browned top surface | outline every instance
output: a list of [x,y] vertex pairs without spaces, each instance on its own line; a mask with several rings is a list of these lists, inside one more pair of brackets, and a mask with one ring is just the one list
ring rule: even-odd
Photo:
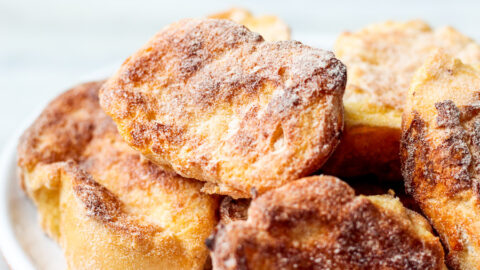
[[442,48],[469,63],[480,63],[480,46],[471,39],[451,27],[445,27],[433,29],[425,22],[418,20],[399,22],[388,21],[370,25],[356,32],[343,33],[338,39],[335,46],[335,53],[347,66],[349,71],[347,88],[345,94],[345,104],[352,102],[364,102],[378,106],[402,111],[409,86],[414,73],[423,63],[428,56],[437,48]]
[[[82,210],[74,215],[81,216],[82,228],[90,226],[92,220],[108,228],[110,234],[100,239],[89,239],[89,245],[97,250],[89,260],[73,261],[67,256],[68,263],[77,267],[101,265],[102,258],[108,261],[117,252],[124,252],[125,257],[117,259],[119,264],[110,267],[129,267],[123,264],[127,261],[146,266],[154,262],[158,264],[198,269],[202,268],[207,256],[207,252],[203,242],[216,224],[217,198],[200,192],[202,183],[179,176],[172,172],[166,172],[143,157],[127,145],[119,135],[113,122],[101,109],[98,102],[98,91],[103,82],[93,82],[78,86],[64,93],[51,102],[29,129],[23,134],[18,147],[18,164],[22,171],[24,186],[27,192],[37,204],[44,219],[54,217],[53,223],[59,223],[59,231],[48,231],[66,248],[79,245],[65,238],[63,234],[77,229],[73,227],[62,227],[72,221],[66,220],[73,214],[65,212],[75,208],[63,208],[78,201]],[[61,196],[63,201],[73,190],[74,198],[57,206],[46,205],[45,196]],[[83,258],[88,252],[80,248],[76,250],[66,250],[66,255],[73,254],[73,258]],[[140,242],[141,248],[124,239],[133,239]],[[44,211],[59,211],[59,216]],[[72,191],[63,190],[71,185]],[[73,235],[85,233],[77,230]],[[64,195],[53,194],[54,190]],[[60,210],[48,207],[58,207]]]
[[247,221],[236,221],[219,227],[214,237],[208,241],[214,267],[218,269],[444,269],[443,258],[443,250],[438,239],[431,234],[427,227],[420,228],[420,224],[427,222],[415,220],[404,207],[388,207],[392,198],[384,200],[385,206],[377,204],[365,197],[354,195],[354,191],[348,185],[336,178],[327,176],[315,176],[304,178],[268,192],[253,200],[249,209]]
[[[52,101],[21,138],[18,148],[18,162],[20,167],[31,170],[38,165],[67,161],[74,161],[83,169],[96,176],[101,176],[109,170],[116,169],[122,170],[115,176],[123,178],[121,180],[115,179],[116,184],[123,184],[122,188],[126,193],[128,186],[147,186],[153,183],[164,185],[164,188],[173,190],[184,184],[197,188],[201,187],[201,183],[183,178],[171,172],[166,172],[159,167],[144,159],[122,141],[113,122],[101,109],[98,102],[98,92],[103,82],[92,82],[84,84],[64,93]],[[107,178],[100,181],[109,181]]]
[[329,52],[309,47],[293,41],[273,42],[264,42],[262,37],[231,21],[206,19],[200,20],[188,19],[169,25],[150,40],[143,48],[126,60],[118,72],[104,86],[100,95],[102,107],[115,121],[126,141],[156,163],[175,170],[182,175],[227,186],[248,197],[250,189],[254,187],[260,192],[313,172],[321,166],[336,146],[343,125],[341,99],[345,85],[346,73],[345,67]]
[[440,51],[428,59],[414,77],[408,97],[403,119],[401,152],[403,173],[406,183],[407,191],[412,194],[443,240],[448,250],[449,264],[455,269],[480,269],[480,209],[479,205],[480,189],[480,72],[471,66],[462,63],[444,52]]
[[52,163],[64,161],[71,159],[78,160],[85,148],[93,138],[93,133],[97,130],[103,133],[109,132],[115,133],[115,128],[108,119],[106,115],[99,110],[97,92],[103,82],[92,82],[78,86],[75,91],[69,91],[61,95],[51,102],[47,107],[23,135],[18,146],[19,166],[32,170],[39,163]]

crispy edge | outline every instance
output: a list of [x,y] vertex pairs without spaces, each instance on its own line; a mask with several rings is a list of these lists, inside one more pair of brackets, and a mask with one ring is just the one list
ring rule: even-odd
[[[476,81],[480,86],[479,74],[475,67],[466,65],[441,50],[437,50],[424,64],[417,72],[412,82],[407,101],[407,105],[403,115],[401,149],[402,172],[405,179],[406,189],[415,199],[425,214],[438,232],[447,250],[447,260],[450,267],[454,269],[472,269],[480,267],[480,262],[479,258],[480,248],[478,233],[480,226],[475,220],[480,212],[478,205],[480,185],[472,168],[473,161],[479,163],[480,121],[478,129],[469,134],[467,130],[473,128],[466,123],[478,118],[480,111],[479,105],[471,104],[472,100],[468,100],[477,90],[477,103],[480,99],[479,89],[456,89],[456,74],[471,76],[476,76]],[[432,82],[436,89],[426,89],[434,92],[426,93],[423,84],[428,85]],[[454,96],[446,93],[451,91],[457,91]],[[434,85],[437,81],[446,85]]]
[[[262,39],[248,31],[225,21],[214,20],[192,21],[184,21],[171,25],[159,33],[139,51],[127,60],[117,75],[108,81],[102,89],[101,94],[101,104],[105,111],[116,121],[121,133],[127,141],[148,158],[162,166],[173,169],[183,176],[222,184],[218,187],[208,185],[203,191],[219,193],[236,197],[250,197],[249,190],[254,187],[260,192],[313,173],[326,161],[338,144],[340,135],[343,128],[343,107],[338,105],[342,102],[337,98],[343,93],[346,81],[346,72],[342,63],[331,54],[323,52],[321,57],[317,60],[327,57],[325,67],[313,73],[313,78],[301,78],[296,87],[311,89],[312,84],[321,85],[320,89],[315,88],[311,97],[306,98],[309,107],[312,100],[326,94],[325,98],[321,99],[323,107],[328,107],[328,114],[327,119],[335,119],[334,123],[321,124],[327,129],[324,138],[319,138],[326,142],[320,146],[316,145],[315,151],[308,152],[309,157],[299,165],[292,164],[287,170],[283,170],[275,177],[265,178],[266,166],[260,166],[263,172],[243,178],[252,179],[263,173],[262,179],[255,179],[263,185],[255,186],[251,183],[239,184],[234,181],[227,183],[220,183],[218,177],[218,164],[211,162],[203,155],[196,160],[182,160],[176,163],[189,163],[183,166],[176,164],[171,165],[171,159],[165,159],[163,146],[163,142],[181,143],[183,130],[174,126],[160,123],[140,123],[138,115],[133,112],[132,107],[144,111],[147,119],[152,118],[149,97],[140,93],[134,93],[122,90],[115,94],[116,89],[135,87],[140,84],[151,83],[153,72],[158,66],[158,61],[161,57],[161,52],[154,50],[151,46],[158,46],[159,40],[170,40],[174,38],[159,39],[162,35],[166,34],[175,36],[177,28],[187,31],[191,25],[204,24],[206,28],[218,27],[222,28],[229,27],[237,29],[233,33],[241,32],[241,38],[231,43],[229,48],[221,48],[221,53],[230,48],[237,48],[241,43],[265,44],[280,48],[289,47],[312,49],[297,42],[264,43]],[[247,152],[252,143],[252,138],[244,132],[238,136],[234,149]],[[196,61],[195,66],[183,71],[179,78],[189,78],[213,59],[207,55],[203,61]],[[288,100],[279,100],[270,107],[278,106],[281,114],[285,115],[293,98],[287,95]],[[186,44],[182,51],[188,52],[187,59],[196,57],[198,48],[196,44]],[[247,82],[252,86],[256,86],[255,80]],[[296,161],[301,159],[296,156],[291,158]],[[292,106],[298,105],[298,102],[293,102]],[[305,67],[296,67],[303,71]],[[297,93],[305,93],[310,91],[300,91]],[[302,61],[307,58],[302,54]],[[133,116],[135,121],[129,122]],[[146,67],[150,67],[147,72]],[[267,115],[277,115],[272,113]]]

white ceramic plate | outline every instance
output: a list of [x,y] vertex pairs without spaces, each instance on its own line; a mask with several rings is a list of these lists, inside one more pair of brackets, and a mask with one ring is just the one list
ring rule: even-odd
[[0,184],[0,239],[0,244],[2,252],[9,266],[13,269],[65,269],[65,263],[61,251],[57,245],[43,233],[37,221],[37,214],[34,205],[24,194],[19,185],[19,181],[16,174],[16,146],[20,132],[17,132],[8,143],[1,157],[0,170],[2,181]]
[[[7,143],[5,148],[0,158],[0,249],[8,265],[12,269],[17,270],[49,269],[47,270],[66,269],[66,264],[61,250],[58,245],[43,232],[38,222],[38,217],[35,206],[20,187],[17,173],[16,158],[16,148],[19,138],[25,129],[36,119],[43,109],[43,107],[39,107],[32,116],[23,123],[19,125],[18,129]],[[77,82],[72,82],[71,87],[82,82],[104,79],[108,77],[115,69],[118,65],[110,65],[86,76],[82,76]],[[59,94],[68,89],[68,88],[58,90]]]
[[[39,108],[35,114],[19,127],[7,144],[1,156],[0,163],[0,248],[7,263],[11,269],[17,270],[49,269],[47,270],[66,269],[66,264],[61,250],[55,242],[46,236],[40,227],[37,220],[38,216],[34,205],[27,197],[21,189],[17,175],[16,158],[16,147],[20,136],[23,132],[35,119],[40,113],[43,108]],[[316,47],[329,49],[332,46],[334,37],[309,34],[294,35],[294,39]],[[105,78],[114,71],[118,65],[112,65],[87,76],[80,78],[78,82],[72,82],[72,86],[78,83]],[[67,89],[59,89],[59,94]]]

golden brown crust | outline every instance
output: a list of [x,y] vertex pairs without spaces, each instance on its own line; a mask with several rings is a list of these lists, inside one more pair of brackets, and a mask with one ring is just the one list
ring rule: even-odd
[[417,214],[405,209],[398,200],[388,196],[375,196],[371,197],[355,196],[353,190],[345,183],[336,178],[327,176],[315,176],[301,179],[265,193],[253,201],[248,212],[248,220],[232,222],[226,225],[220,224],[215,234],[207,243],[211,251],[213,265],[215,269],[446,269],[443,260],[443,250],[438,238],[432,235],[427,222]]
[[23,186],[38,207],[42,228],[63,247],[69,269],[203,269],[208,253],[203,243],[216,224],[217,198],[201,193],[202,183],[181,177],[172,172],[166,172],[144,158],[129,147],[119,135],[113,122],[101,109],[98,102],[98,91],[103,82],[94,82],[78,86],[55,98],[21,138],[18,148],[18,164],[21,170]]
[[403,119],[401,152],[402,158],[402,168],[405,179],[407,191],[412,194],[441,237],[448,251],[449,264],[454,269],[480,269],[480,222],[478,218],[480,214],[479,200],[480,150],[480,72],[471,66],[465,65],[442,51],[429,58],[414,77],[409,93]]
[[[18,147],[19,165],[30,170],[38,163],[51,163],[73,159],[80,156],[85,146],[89,143],[92,138],[94,127],[94,121],[85,121],[87,117],[98,118],[100,123],[107,121],[107,116],[98,109],[98,99],[97,92],[103,82],[89,82],[76,87],[77,91],[69,91],[62,94],[54,100],[48,106],[37,119],[34,124],[27,129],[20,139]],[[72,114],[80,109],[85,112],[74,119]],[[115,130],[110,123],[108,126]]]
[[273,41],[290,40],[290,30],[287,24],[277,17],[278,16],[270,15],[254,16],[252,13],[245,9],[241,8],[231,8],[231,9],[218,13],[208,16],[209,18],[214,19],[224,19],[231,20],[248,28],[250,31],[259,33],[267,41]]
[[[450,27],[445,27],[433,29],[423,21],[415,20],[404,22],[395,22],[389,21],[368,26],[356,32],[343,33],[337,40],[334,50],[338,58],[345,63],[348,69],[348,81],[344,95],[346,133],[331,162],[325,165],[326,172],[345,177],[349,177],[355,174],[369,173],[380,175],[382,179],[397,180],[401,179],[399,167],[398,150],[401,131],[401,117],[407,91],[414,73],[423,63],[426,58],[437,48],[442,48],[450,52],[468,63],[480,63],[480,46],[476,42]],[[356,160],[357,165],[352,170],[350,160]],[[391,173],[385,174],[385,169],[392,168]],[[381,141],[383,147],[377,147]],[[352,146],[358,142],[362,145]],[[369,133],[363,133],[367,128]]]
[[456,55],[465,62],[472,63],[480,62],[480,46],[469,38],[450,27],[433,29],[425,22],[418,20],[403,22],[395,22],[389,21],[368,26],[355,33],[343,33],[338,39],[335,46],[335,51],[338,57],[343,60],[349,69],[349,80],[345,94],[345,101],[355,100],[363,95],[367,95],[372,103],[402,111],[404,106],[406,95],[412,78],[415,72],[432,52],[440,48]]
[[102,107],[116,122],[121,134],[127,142],[157,164],[174,170],[182,175],[216,184],[218,188],[210,186],[204,190],[222,193],[236,197],[249,197],[252,187],[261,193],[269,189],[314,172],[326,161],[338,143],[343,126],[343,108],[341,104],[346,75],[345,67],[329,52],[309,47],[296,42],[264,42],[262,37],[231,21],[206,19],[200,20],[189,19],[172,24],[161,31],[138,52],[126,60],[118,72],[103,86],[100,97]]

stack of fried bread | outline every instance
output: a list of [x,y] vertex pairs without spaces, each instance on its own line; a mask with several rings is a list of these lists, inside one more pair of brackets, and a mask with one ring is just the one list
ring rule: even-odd
[[233,9],[202,19],[184,19],[167,26],[124,62],[115,74],[105,81],[91,82],[74,87],[52,101],[21,138],[18,148],[18,161],[22,187],[38,207],[41,227],[63,248],[69,269],[446,269],[480,269],[480,195],[480,71],[475,67],[480,61],[480,45],[451,28],[433,30],[420,20],[403,23],[391,22],[369,26],[359,32],[342,34],[335,45],[335,54],[291,40],[288,26],[275,16],[256,17],[244,9]]

